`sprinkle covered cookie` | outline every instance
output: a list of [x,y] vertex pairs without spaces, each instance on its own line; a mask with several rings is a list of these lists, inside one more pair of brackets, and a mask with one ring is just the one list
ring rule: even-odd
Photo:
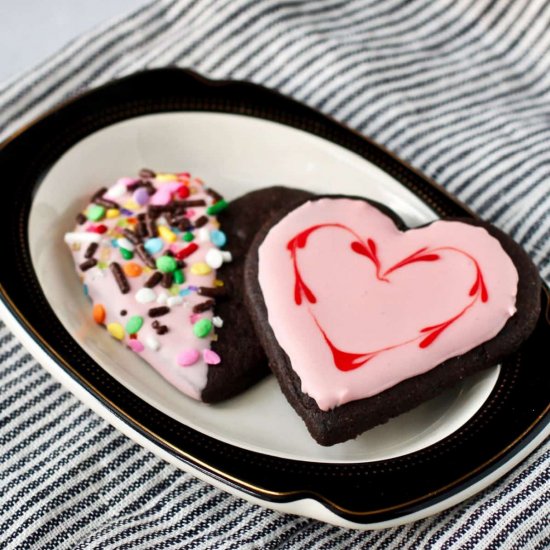
[[536,269],[522,249],[509,237],[488,224],[470,220],[446,220],[409,230],[393,212],[375,203],[355,197],[327,196],[301,202],[299,206],[283,210],[261,230],[251,248],[247,260],[245,279],[249,309],[273,369],[287,399],[304,420],[313,437],[322,445],[331,445],[351,438],[426,401],[470,374],[498,363],[502,358],[516,350],[533,329],[539,314],[540,282]]
[[65,235],[87,295],[93,303],[91,314],[96,323],[105,327],[109,334],[147,362],[180,391],[197,400],[215,402],[232,397],[250,386],[268,373],[265,355],[256,337],[243,302],[243,279],[244,257],[257,230],[273,208],[280,208],[288,194],[267,190],[262,191],[270,201],[243,197],[231,203],[201,181],[187,173],[157,173],[145,168],[135,177],[122,177],[109,188],[104,187],[94,193],[85,209],[77,215],[75,230]]

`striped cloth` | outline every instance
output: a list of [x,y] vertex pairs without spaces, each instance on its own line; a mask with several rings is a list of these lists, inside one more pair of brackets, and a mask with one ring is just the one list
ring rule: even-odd
[[[550,3],[544,0],[318,0],[159,0],[75,40],[36,69],[0,86],[0,137],[4,137],[46,109],[83,90],[147,67],[186,66],[209,76],[250,80],[274,88],[329,114],[378,141],[445,186],[484,217],[508,232],[528,250],[548,284],[550,280]],[[441,514],[401,527],[366,533],[333,527],[313,520],[276,513],[235,498],[173,468],[129,441],[57,384],[31,357],[4,325],[0,323],[0,548],[238,548],[466,548],[550,548],[549,491],[550,447],[543,445],[511,473],[477,496]]]

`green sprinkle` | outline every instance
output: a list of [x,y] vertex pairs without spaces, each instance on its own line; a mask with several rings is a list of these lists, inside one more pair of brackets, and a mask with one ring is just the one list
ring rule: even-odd
[[207,318],[203,318],[196,322],[193,326],[193,330],[195,335],[199,338],[203,338],[207,336],[211,331],[213,326],[211,321]]
[[227,201],[223,199],[220,200],[206,209],[206,213],[209,215],[215,215],[225,209],[228,205]]
[[173,273],[174,278],[174,282],[179,285],[180,284],[182,284],[185,280],[184,274],[183,273],[181,269],[176,269]]
[[193,233],[188,231],[188,232],[185,233],[182,238],[183,238],[184,241],[189,242],[190,242],[194,240],[194,236]]
[[137,316],[132,316],[128,321],[126,325],[126,332],[129,334],[134,334],[136,333],[142,328],[144,321],[143,317],[139,316],[135,315]]
[[128,224],[125,218],[123,218],[118,221],[116,225],[119,227],[126,227]]
[[97,266],[101,269],[106,269],[108,266],[109,265],[105,262],[99,261],[101,262],[98,262]]
[[88,220],[95,221],[100,221],[105,215],[106,209],[102,206],[93,204],[88,207],[86,213],[86,217],[87,215]]
[[177,268],[177,262],[174,258],[170,256],[165,255],[156,259],[156,266],[158,270],[164,273],[169,273],[174,272]]
[[119,248],[119,249],[122,256],[125,260],[129,260],[133,258],[134,256],[133,252],[124,248]]

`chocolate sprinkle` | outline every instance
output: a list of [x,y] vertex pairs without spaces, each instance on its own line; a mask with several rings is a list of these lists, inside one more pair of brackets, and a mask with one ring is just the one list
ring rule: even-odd
[[199,228],[207,224],[208,222],[208,217],[203,215],[194,221],[194,224],[196,228]]
[[103,187],[99,189],[92,195],[91,202],[96,202],[96,200],[100,199],[107,191],[107,187]]
[[184,217],[178,223],[177,227],[182,231],[184,231],[188,230],[191,226],[190,220],[188,218]]
[[151,182],[147,181],[144,186],[145,186],[147,193],[151,196],[155,194],[157,190]]
[[135,232],[137,236],[141,239],[148,236],[148,231],[147,226],[144,221],[140,221],[137,226]]
[[139,171],[139,177],[142,178],[154,178],[156,177],[156,173],[152,170],[147,168],[144,168]]
[[98,243],[94,242],[93,242],[91,243],[90,243],[85,252],[84,256],[88,259],[93,257],[98,248]]
[[172,286],[173,280],[173,274],[169,272],[168,273],[164,273],[162,277],[161,286],[167,289],[168,289]]
[[109,266],[117,283],[122,294],[125,294],[129,292],[130,288],[128,281],[120,265],[116,262],[112,262]]
[[123,233],[130,242],[136,245],[140,244],[142,240],[135,232],[127,228],[123,228]]
[[127,314],[127,310],[124,309],[120,311],[120,315],[122,316],[126,316]]
[[169,217],[171,218],[170,225],[177,227],[180,224],[186,220],[188,221],[188,218],[183,214],[173,214],[173,215]]
[[97,264],[97,260],[93,258],[90,258],[79,265],[79,268],[83,271],[85,271],[93,267]]
[[189,199],[191,200],[175,201],[173,203],[174,207],[184,207],[182,208],[195,207],[206,206],[206,201],[202,199]]
[[158,229],[156,223],[153,219],[148,219],[146,223],[148,232],[151,237],[157,237],[158,235]]
[[170,312],[170,308],[166,306],[161,306],[159,307],[152,308],[148,310],[148,315],[153,318],[162,316]]
[[153,329],[155,330],[158,335],[162,335],[168,332],[168,327],[164,325],[160,325],[162,324],[157,320],[154,320],[152,324]]
[[193,313],[200,313],[213,309],[215,302],[211,299],[195,305],[192,309]]
[[100,197],[93,199],[94,203],[98,205],[102,206],[108,209],[112,209],[119,208],[120,205],[114,201]]
[[81,225],[87,221],[87,220],[86,216],[82,213],[80,212],[76,217],[76,223],[77,221],[78,225]]
[[214,202],[215,203],[221,200],[223,200],[223,196],[216,192],[215,190],[211,189],[206,189],[206,193],[211,197],[213,198]]
[[131,192],[135,191],[136,190],[140,187],[141,187],[145,186],[145,182],[140,180],[138,180],[127,185],[127,190]]
[[213,298],[218,297],[227,296],[227,290],[223,287],[198,287],[198,294],[202,296],[211,297]]
[[153,288],[161,281],[162,277],[162,273],[158,271],[155,271],[149,278],[145,283],[145,287],[149,288]]
[[158,205],[149,205],[148,204],[146,217],[149,219],[155,219],[160,216],[163,210],[163,207]]
[[156,267],[156,263],[152,256],[146,251],[143,244],[140,244],[136,246],[135,251],[136,253],[145,264],[149,267],[153,269],[157,268]]

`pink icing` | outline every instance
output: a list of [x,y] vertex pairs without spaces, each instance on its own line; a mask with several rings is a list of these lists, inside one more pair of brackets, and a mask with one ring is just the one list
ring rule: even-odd
[[289,214],[270,230],[259,250],[259,280],[267,308],[269,321],[279,343],[287,354],[302,383],[302,390],[313,398],[323,411],[351,401],[374,395],[408,378],[423,373],[447,359],[461,354],[494,337],[514,313],[518,278],[516,269],[498,241],[481,228],[458,222],[438,221],[424,228],[400,232],[386,215],[363,201],[348,199],[323,199],[306,203]]
[[172,198],[172,194],[178,190],[183,185],[177,181],[171,181],[163,184],[151,198],[150,202],[154,205],[165,205],[169,203]]
[[[183,270],[186,282],[166,290],[158,283],[152,290],[155,296],[155,301],[140,304],[136,299],[136,293],[143,288],[153,271],[145,266],[137,254],[130,260],[125,260],[113,243],[124,236],[121,230],[134,227],[126,221],[147,210],[147,205],[132,204],[134,192],[125,189],[124,194],[120,194],[121,187],[136,181],[132,178],[121,178],[113,187],[117,188],[114,199],[123,209],[127,203],[133,214],[103,219],[95,225],[87,223],[75,228],[75,234],[85,232],[91,228],[95,230],[102,224],[106,231],[100,235],[99,247],[93,257],[99,261],[97,265],[85,271],[78,270],[94,304],[102,304],[106,312],[104,324],[119,323],[124,328],[129,316],[143,316],[144,322],[136,338],[130,338],[126,332],[122,341],[147,362],[179,390],[196,399],[201,399],[201,393],[206,385],[209,364],[203,354],[209,350],[214,334],[199,339],[193,332],[193,322],[199,319],[214,317],[211,310],[198,314],[191,313],[194,306],[205,301],[204,297],[197,294],[196,287],[212,287],[216,278],[216,270],[204,275],[193,274],[190,269],[195,262],[204,262],[208,251],[215,247],[210,241],[201,242],[195,237],[198,249],[184,261],[188,264]],[[122,294],[108,266],[114,260],[123,267],[128,261],[139,264],[144,270],[139,276],[127,278],[130,289],[128,293]],[[195,218],[206,214],[206,208],[212,203],[212,199],[197,180],[191,180],[194,189],[189,198],[194,200],[203,199],[207,206],[194,207]],[[173,195],[182,185],[181,181],[152,181],[158,190],[154,195],[163,194],[171,201]],[[168,327],[168,332],[159,335],[151,324],[155,319],[148,315],[150,309],[167,304],[170,311],[157,319],[159,323]],[[177,242],[163,241],[163,249],[153,255],[156,259],[170,249],[178,250],[190,245],[181,239],[182,233],[177,233]],[[71,246],[76,267],[85,261],[85,254],[88,244],[76,245]],[[208,216],[208,221],[204,227],[210,231],[219,227],[214,216]],[[171,229],[162,216],[157,221],[158,225]],[[186,291],[180,298],[179,290]],[[168,301],[177,296],[177,300]]]

